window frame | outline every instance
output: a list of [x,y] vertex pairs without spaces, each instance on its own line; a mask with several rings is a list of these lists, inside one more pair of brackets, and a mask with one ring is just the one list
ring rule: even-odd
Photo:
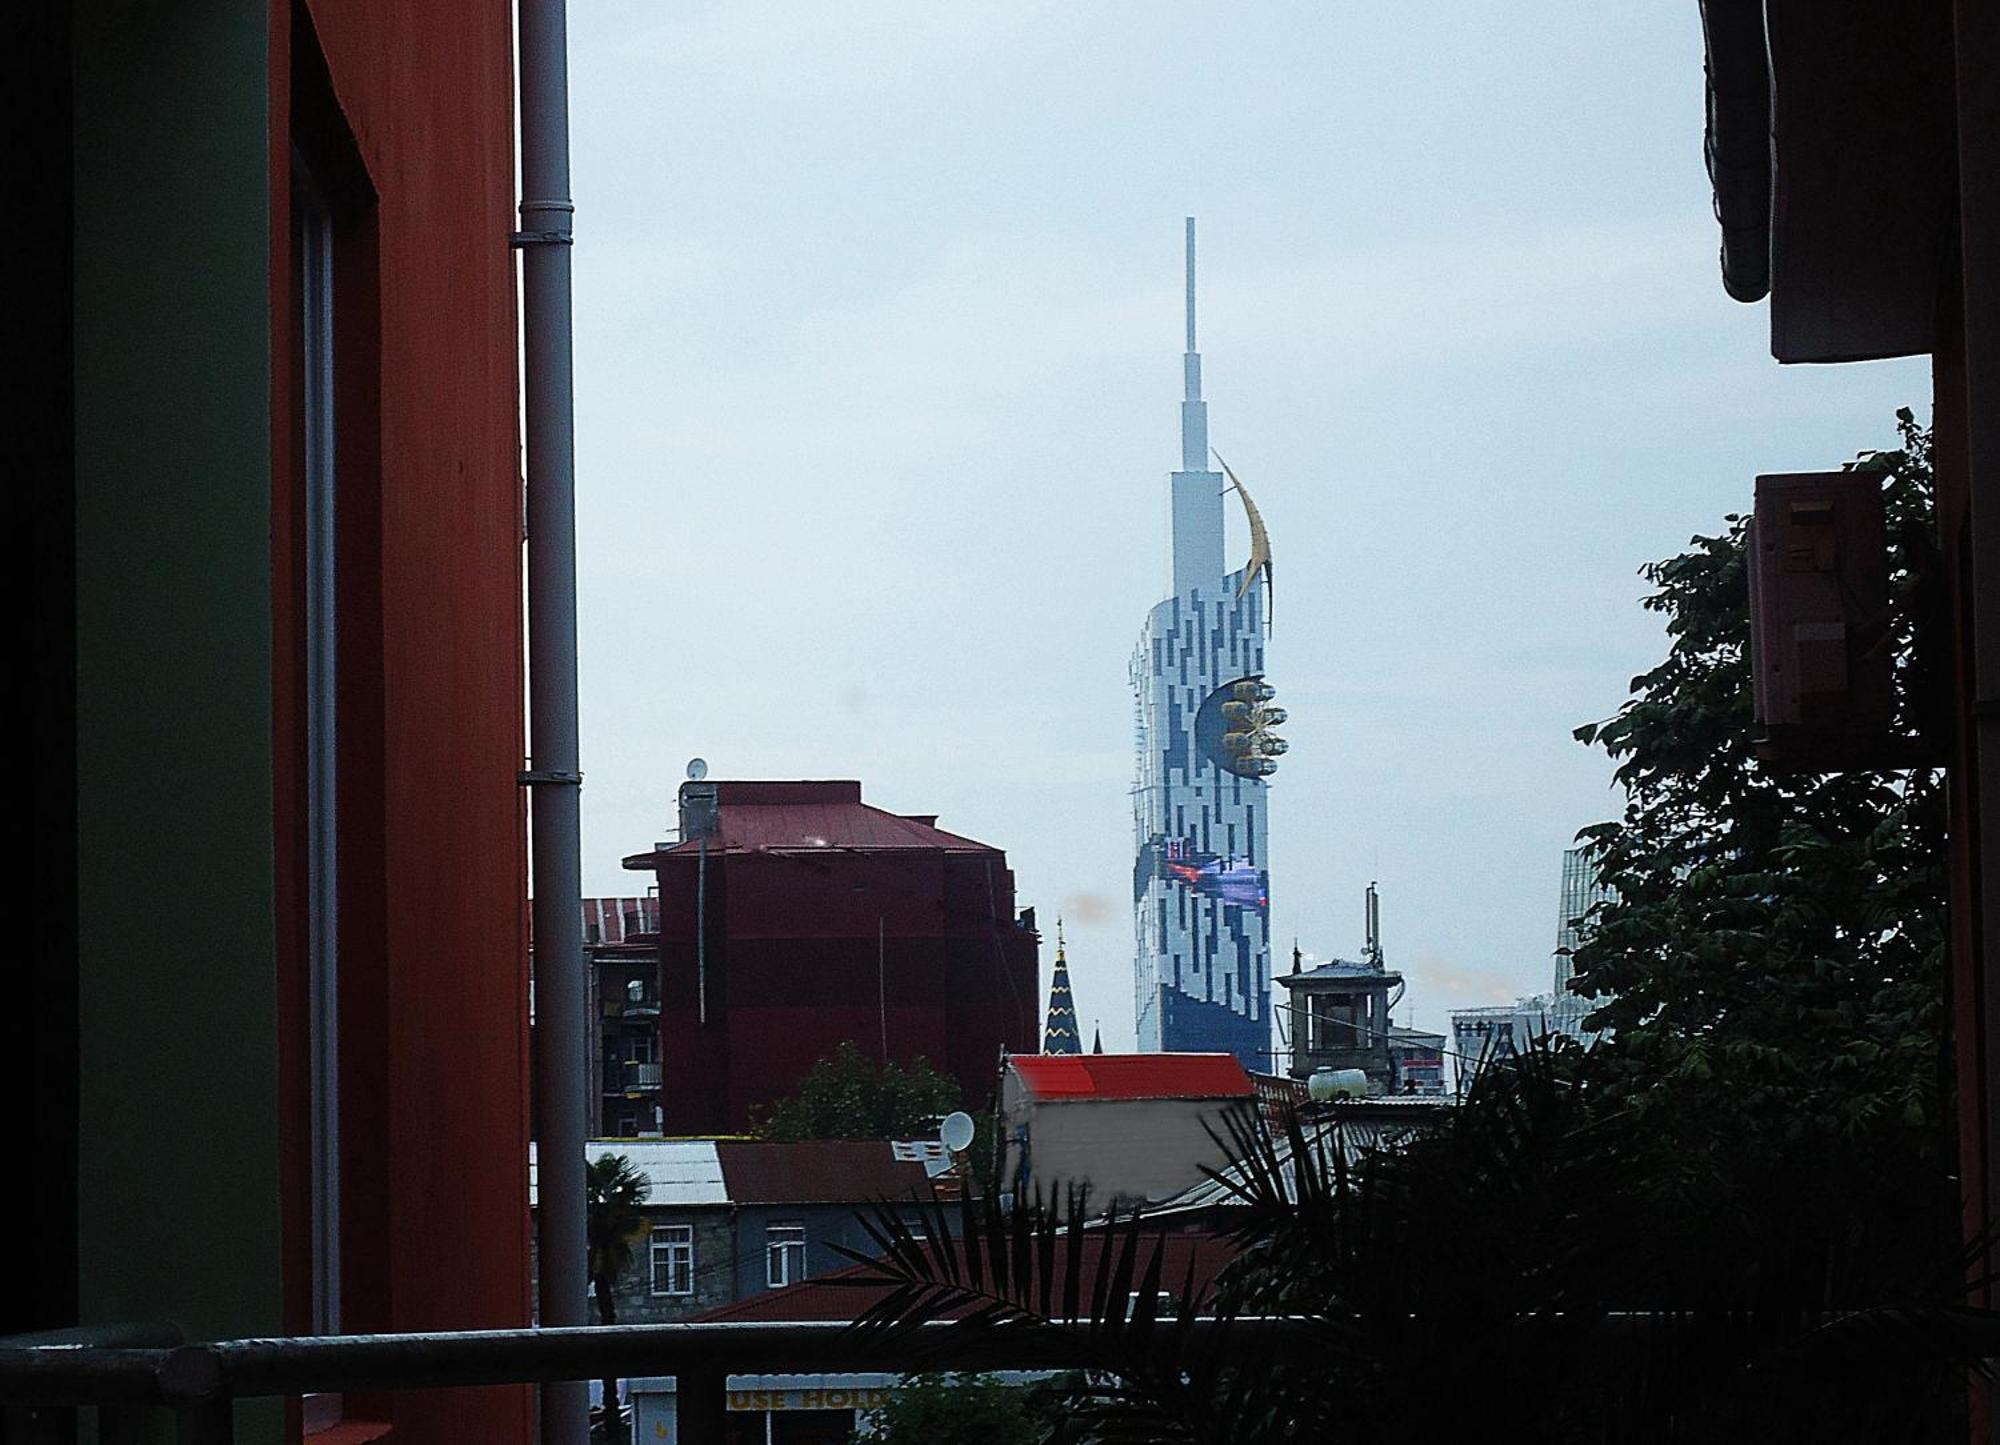
[[[806,1233],[803,1221],[789,1221],[766,1225],[766,1288],[776,1289],[801,1282],[806,1278]],[[795,1273],[792,1257],[796,1250],[796,1268]]]
[[338,423],[335,407],[335,206],[295,146],[291,156],[293,244],[298,288],[298,403],[302,440],[303,569],[306,863],[305,882],[307,997],[309,1040],[309,1210],[312,1330],[323,1335],[342,1331],[340,952],[339,677]]
[[[651,1296],[659,1298],[691,1298],[695,1292],[695,1249],[694,1226],[685,1222],[653,1225],[648,1241],[649,1285]],[[684,1270],[684,1287],[675,1288],[676,1269]],[[661,1288],[663,1257],[668,1285]]]

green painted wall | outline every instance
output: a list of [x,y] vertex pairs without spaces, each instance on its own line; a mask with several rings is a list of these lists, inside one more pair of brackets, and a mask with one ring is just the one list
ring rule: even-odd
[[279,1331],[281,1306],[272,826],[267,12],[263,0],[83,1],[76,6],[75,306],[80,1028],[80,1295],[83,1320],[174,1318],[195,1338]]

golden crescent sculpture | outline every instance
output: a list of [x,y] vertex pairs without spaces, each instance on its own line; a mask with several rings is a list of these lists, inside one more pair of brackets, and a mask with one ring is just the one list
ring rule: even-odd
[[[1239,496],[1245,511],[1251,538],[1250,557],[1243,570],[1243,580],[1238,592],[1238,600],[1245,596],[1259,573],[1264,576],[1268,592],[1274,592],[1272,560],[1268,534],[1260,513],[1244,486],[1217,451],[1215,456],[1231,486]],[[1266,620],[1268,624],[1270,610],[1267,603]]]

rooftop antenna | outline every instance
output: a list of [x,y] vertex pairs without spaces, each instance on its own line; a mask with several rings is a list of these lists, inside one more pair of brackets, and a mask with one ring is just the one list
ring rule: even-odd
[[1196,220],[1191,216],[1185,220],[1185,316],[1184,399],[1182,410],[1183,453],[1182,470],[1190,473],[1206,471],[1209,452],[1205,406],[1202,400],[1201,359],[1197,349],[1196,306]]
[[1365,892],[1365,939],[1363,953],[1365,962],[1378,971],[1384,967],[1384,957],[1380,937],[1379,902],[1376,881],[1370,880]]
[[[1185,222],[1186,280],[1186,352],[1197,353],[1196,330],[1196,223],[1194,217],[1188,217]],[[1189,399],[1199,399],[1198,374],[1195,387],[1189,392]]]

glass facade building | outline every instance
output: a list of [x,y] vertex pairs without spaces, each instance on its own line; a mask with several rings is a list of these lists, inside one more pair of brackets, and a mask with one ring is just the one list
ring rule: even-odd
[[1563,852],[1555,982],[1555,990],[1558,995],[1568,994],[1573,973],[1572,954],[1583,938],[1579,925],[1596,903],[1612,901],[1613,893],[1598,882],[1596,870],[1584,848],[1570,848]]
[[1454,1010],[1451,1018],[1458,1090],[1462,1092],[1479,1069],[1514,1057],[1538,1037],[1561,1034],[1587,1044],[1599,1035],[1585,1026],[1585,1020],[1600,1004],[1572,992],[1573,952],[1589,931],[1582,923],[1594,905],[1615,899],[1615,893],[1600,884],[1586,849],[1572,848],[1563,852],[1553,990],[1549,994],[1520,998],[1510,1005]]
[[[1187,340],[1182,418],[1182,466],[1169,478],[1173,592],[1148,612],[1130,667],[1136,702],[1137,761],[1134,791],[1135,1021],[1141,1051],[1228,1051],[1253,1070],[1271,1068],[1270,957],[1268,914],[1267,780],[1284,745],[1269,729],[1283,720],[1264,678],[1269,579],[1268,544],[1254,506],[1226,470],[1212,470],[1194,324],[1194,228],[1187,230]],[[1237,489],[1252,531],[1251,559],[1229,572],[1223,561],[1225,492]]]

